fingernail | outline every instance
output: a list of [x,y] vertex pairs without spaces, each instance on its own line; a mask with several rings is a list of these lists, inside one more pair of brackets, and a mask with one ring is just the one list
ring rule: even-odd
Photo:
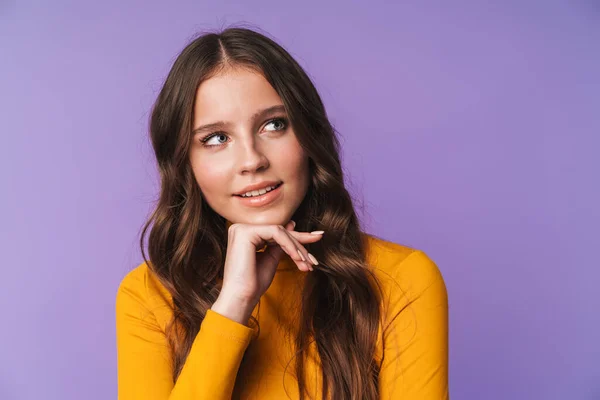
[[314,265],[319,265],[319,264],[315,257],[310,253],[307,253],[308,257]]
[[292,220],[291,221],[294,228],[296,226],[296,222]]
[[324,234],[324,231],[320,230],[322,231],[313,231],[309,233],[315,235],[320,235]]
[[307,263],[308,267],[310,271],[314,271],[313,267],[311,266]]
[[303,261],[305,262],[306,260],[304,256],[300,250],[298,248],[297,252],[298,250],[298,253],[302,260]]

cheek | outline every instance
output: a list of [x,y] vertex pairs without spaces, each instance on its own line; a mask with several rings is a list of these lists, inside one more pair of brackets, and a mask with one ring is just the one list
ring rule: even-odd
[[307,184],[309,169],[308,159],[301,148],[292,152],[292,151],[281,153],[277,156],[277,162],[272,164],[275,170],[279,172],[277,175],[285,181],[293,182],[297,185],[296,189],[301,192],[306,184]]
[[212,163],[197,163],[193,165],[193,170],[196,181],[203,193],[207,195],[224,190],[223,182],[226,182],[226,171],[224,168],[220,168],[218,164]]
[[303,149],[295,137],[290,136],[290,140],[284,143],[272,153],[270,158],[274,167],[289,178],[293,177],[297,179],[302,178],[304,174],[308,171],[308,161]]

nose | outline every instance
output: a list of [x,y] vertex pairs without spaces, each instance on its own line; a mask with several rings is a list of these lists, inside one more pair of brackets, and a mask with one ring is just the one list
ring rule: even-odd
[[242,145],[239,156],[239,167],[240,173],[253,173],[260,170],[265,169],[269,166],[268,158],[266,157],[264,153],[259,147],[253,137],[248,140],[244,141],[243,146]]

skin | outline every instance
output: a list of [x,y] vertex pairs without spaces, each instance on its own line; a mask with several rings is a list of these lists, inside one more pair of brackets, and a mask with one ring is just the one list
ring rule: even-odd
[[[280,258],[285,251],[302,271],[312,271],[317,260],[309,254],[303,244],[317,242],[322,235],[294,231],[294,224],[290,219],[305,197],[309,184],[309,169],[308,158],[289,123],[281,98],[261,74],[246,69],[230,67],[200,84],[195,97],[193,125],[194,134],[190,149],[190,160],[193,172],[203,197],[210,207],[228,221],[228,242],[222,289],[218,298],[211,308],[230,319],[246,324],[257,302],[271,284]],[[249,185],[265,181],[283,182],[280,196],[270,204],[259,207],[249,207],[234,195]],[[281,109],[266,114],[262,111],[276,106]],[[266,244],[270,245],[263,253],[256,252]],[[207,130],[200,127],[222,123]]]
[[[196,93],[193,126],[195,131],[200,126],[221,121],[225,122],[224,126],[194,134],[190,150],[190,159],[193,172],[204,198],[212,209],[231,223],[266,224],[285,225],[303,200],[309,185],[308,159],[288,121],[269,121],[277,117],[287,118],[285,111],[265,115],[256,120],[252,120],[253,114],[270,107],[284,104],[278,94],[261,74],[241,68],[229,68],[201,83]],[[237,197],[231,196],[249,185],[264,181],[283,181],[282,195],[276,202],[261,208],[246,207]],[[204,144],[200,141],[209,134],[219,132]]]

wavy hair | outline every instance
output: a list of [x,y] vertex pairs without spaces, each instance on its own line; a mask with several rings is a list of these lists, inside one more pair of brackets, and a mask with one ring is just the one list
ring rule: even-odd
[[[295,364],[300,400],[307,395],[304,367],[311,344],[316,347],[323,377],[322,398],[373,400],[378,399],[378,376],[381,366],[375,356],[376,342],[381,312],[381,288],[374,274],[366,264],[366,235],[362,233],[350,194],[346,188],[339,153],[340,145],[317,90],[305,72],[286,50],[264,34],[244,27],[231,27],[218,33],[210,32],[199,35],[188,44],[177,57],[152,108],[149,131],[160,174],[161,187],[156,206],[143,227],[140,243],[144,260],[170,293],[173,300],[173,318],[166,331],[173,359],[173,381],[177,380],[205,315],[219,295],[227,243],[226,220],[211,209],[203,199],[193,175],[189,159],[189,148],[192,138],[193,108],[197,87],[205,80],[231,66],[246,68],[261,73],[280,96],[299,142],[308,155],[311,180],[305,197],[293,216],[299,231],[325,230],[327,234],[318,242],[306,246],[320,261],[321,267],[306,276],[299,316],[299,329],[294,341],[296,353]],[[144,250],[144,242],[147,235],[149,260]],[[251,317],[250,324],[258,325],[256,318]]]

